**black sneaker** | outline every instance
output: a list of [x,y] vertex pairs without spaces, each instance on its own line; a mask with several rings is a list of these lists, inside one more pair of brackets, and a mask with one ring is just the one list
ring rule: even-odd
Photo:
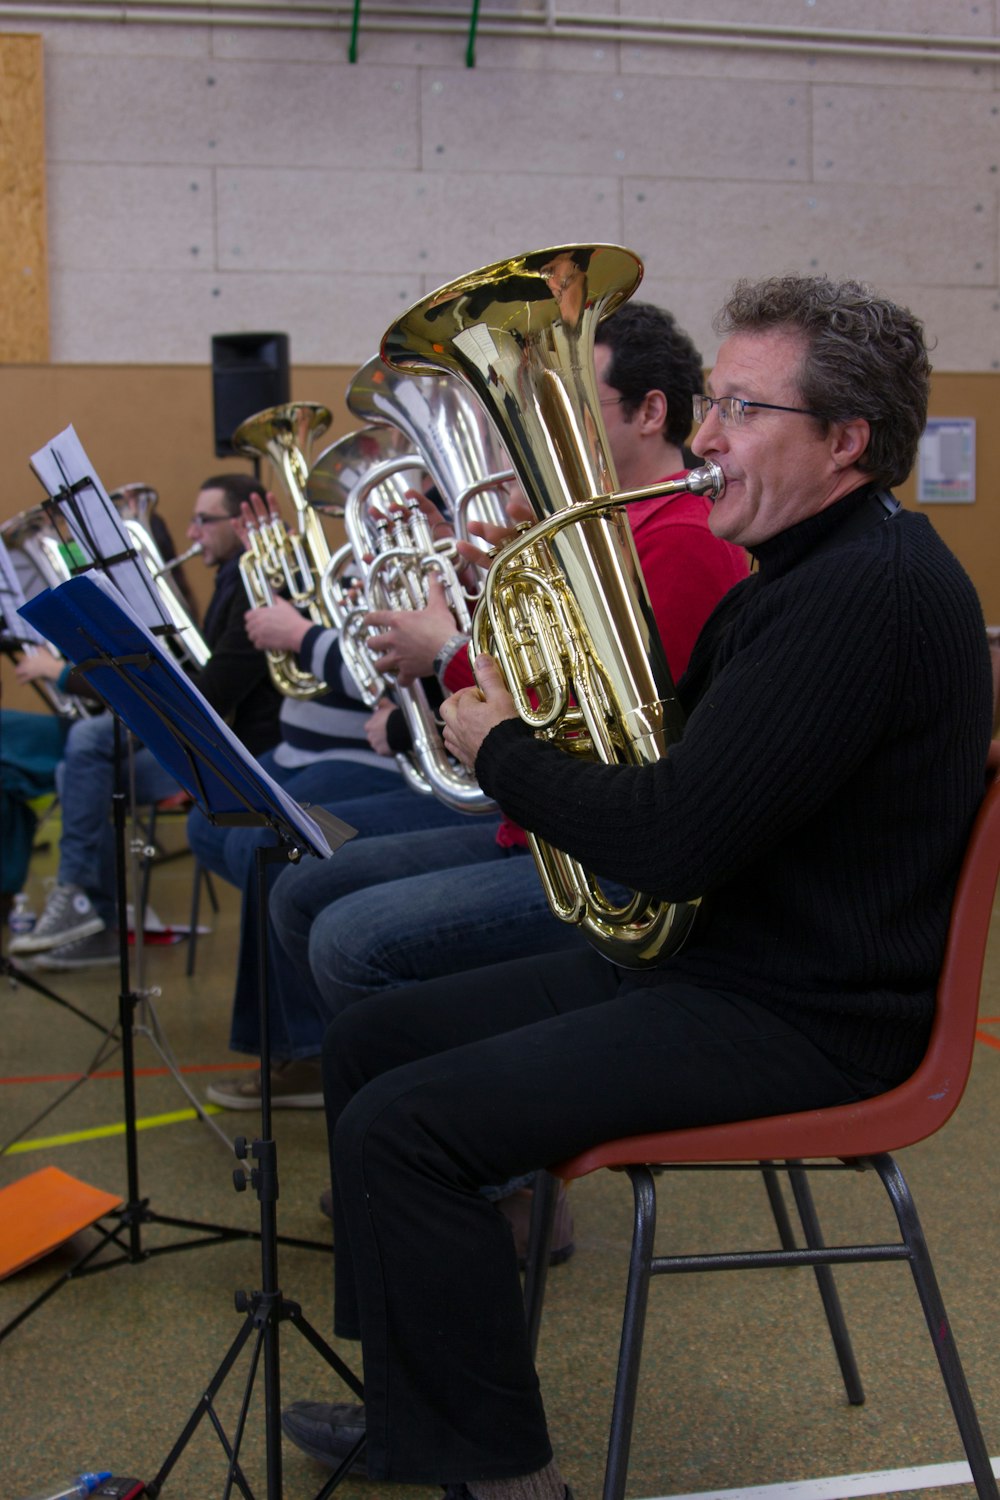
[[[364,1405],[341,1404],[299,1401],[293,1403],[282,1413],[281,1424],[285,1435],[304,1453],[332,1470],[338,1468],[365,1435]],[[364,1449],[351,1465],[349,1473],[367,1474]]]

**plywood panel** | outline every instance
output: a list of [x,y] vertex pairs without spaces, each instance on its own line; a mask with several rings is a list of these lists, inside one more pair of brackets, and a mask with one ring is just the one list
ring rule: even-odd
[[42,37],[30,35],[0,35],[0,361],[11,363],[45,360],[49,357],[45,187],[43,64]]

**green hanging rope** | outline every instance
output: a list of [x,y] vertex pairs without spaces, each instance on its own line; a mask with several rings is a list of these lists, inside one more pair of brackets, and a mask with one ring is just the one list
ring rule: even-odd
[[355,0],[348,56],[350,64],[356,63],[358,56],[358,38],[361,4],[361,0]]
[[479,0],[473,0],[470,21],[470,27],[466,55],[466,66],[472,69],[475,65],[475,44],[479,10]]

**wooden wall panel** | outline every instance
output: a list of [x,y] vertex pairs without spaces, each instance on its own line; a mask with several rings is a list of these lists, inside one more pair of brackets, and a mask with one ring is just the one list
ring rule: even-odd
[[0,34],[0,362],[18,364],[49,359],[49,329],[46,222],[43,57],[41,36]]

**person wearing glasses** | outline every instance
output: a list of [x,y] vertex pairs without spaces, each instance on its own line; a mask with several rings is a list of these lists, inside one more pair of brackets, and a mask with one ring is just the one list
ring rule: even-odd
[[[103,714],[73,724],[57,776],[61,806],[62,826],[57,877],[33,931],[11,941],[9,951],[47,969],[73,969],[117,962],[118,949],[115,931],[113,841],[109,815],[115,783],[114,723],[111,715]],[[254,756],[269,750],[278,742],[281,699],[270,681],[265,656],[249,641],[244,622],[246,599],[239,572],[239,558],[244,546],[237,528],[241,504],[260,488],[248,475],[232,473],[206,478],[197,495],[187,537],[201,544],[201,560],[217,573],[202,632],[212,654],[195,679],[201,692]],[[178,784],[145,747],[135,751],[135,795],[138,803],[153,803],[178,792]]]
[[[478,1189],[619,1137],[840,1104],[886,1091],[911,1075],[927,1046],[955,881],[983,786],[992,719],[991,671],[981,609],[971,582],[924,516],[900,509],[890,493],[910,472],[926,418],[930,366],[918,318],[862,284],[793,276],[737,285],[719,317],[720,345],[692,450],[720,465],[727,484],[708,521],[715,535],[752,551],[757,569],[726,595],[703,628],[679,688],[687,727],[664,761],[641,767],[586,763],[537,738],[518,717],[492,660],[477,661],[478,684],[443,703],[446,742],[511,818],[600,875],[669,901],[702,900],[687,944],[648,971],[626,972],[590,950],[514,962],[380,994],[339,1014],[324,1039],[323,1069],[334,1187],[335,1334],[363,1341],[368,1474],[376,1478],[444,1484],[453,1500],[564,1500],[529,1347],[514,1251],[506,1226]],[[313,1410],[315,1433],[347,1425],[343,1406]]]

